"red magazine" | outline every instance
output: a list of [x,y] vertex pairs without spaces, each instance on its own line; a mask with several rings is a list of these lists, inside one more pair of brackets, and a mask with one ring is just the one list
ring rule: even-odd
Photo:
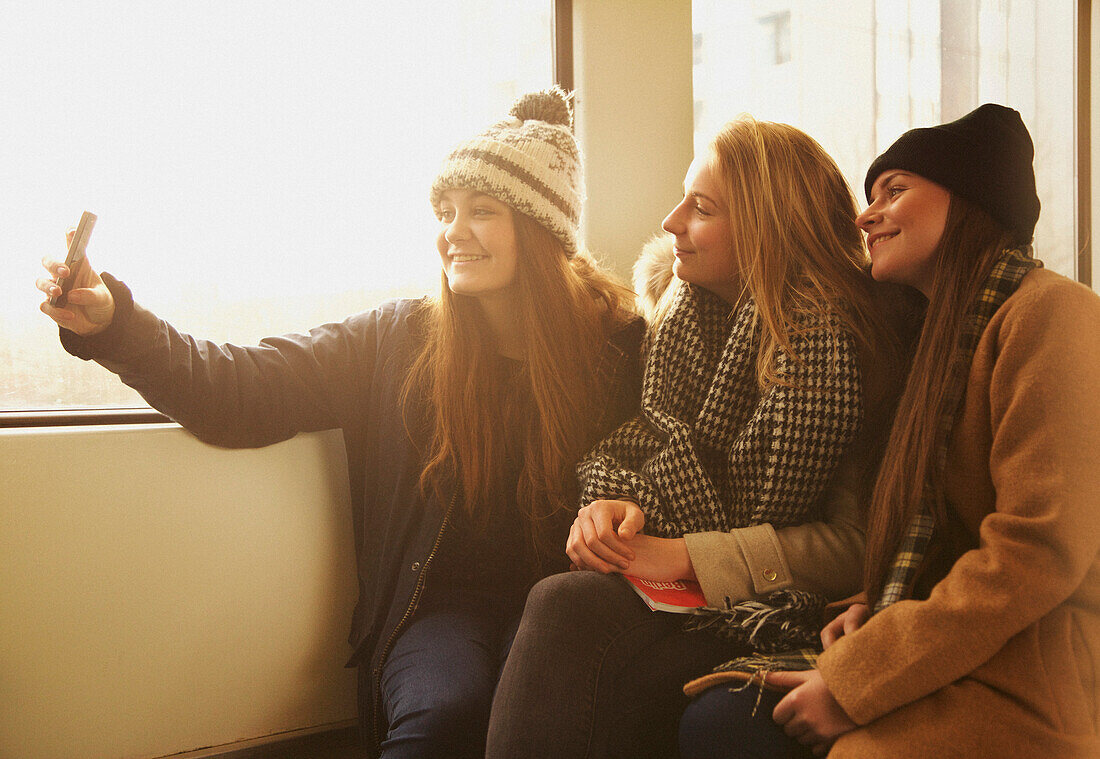
[[647,605],[652,610],[679,613],[688,613],[697,608],[707,606],[706,600],[699,584],[693,580],[654,581],[623,574],[623,577]]

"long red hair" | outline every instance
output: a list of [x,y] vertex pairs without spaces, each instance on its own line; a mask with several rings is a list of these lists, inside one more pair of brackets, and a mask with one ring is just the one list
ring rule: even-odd
[[[630,292],[612,280],[583,252],[569,259],[557,238],[528,216],[513,210],[518,254],[515,284],[524,352],[517,379],[533,413],[520,450],[510,454],[521,466],[515,494],[505,494],[528,518],[533,545],[543,548],[541,528],[557,511],[576,508],[575,463],[595,441],[593,421],[609,387],[601,378],[603,347],[611,331],[629,319]],[[488,508],[501,494],[492,492],[507,456],[504,431],[495,424],[505,390],[496,371],[497,355],[475,298],[452,293],[443,275],[441,296],[425,300],[421,312],[425,338],[414,360],[404,388],[405,409],[424,403],[431,411],[420,486],[445,503],[456,490],[464,509],[476,519],[488,517]]]

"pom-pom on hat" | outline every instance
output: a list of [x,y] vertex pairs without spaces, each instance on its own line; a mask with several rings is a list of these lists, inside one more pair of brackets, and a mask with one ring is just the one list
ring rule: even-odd
[[577,253],[580,218],[585,194],[580,152],[572,131],[572,112],[569,96],[556,85],[550,89],[524,94],[512,106],[509,117],[497,122],[481,133],[458,145],[447,158],[431,187],[430,201],[437,214],[442,191],[454,188],[472,189],[491,195],[539,222],[561,241],[568,257]]
[[995,104],[985,104],[953,122],[931,127],[913,129],[905,133],[871,164],[865,179],[865,192],[870,203],[872,185],[884,171],[895,169],[909,171],[937,183],[983,209],[1005,228],[1016,235],[1018,244],[1031,242],[1040,209],[1032,163],[1034,152],[1032,140],[1017,110]]

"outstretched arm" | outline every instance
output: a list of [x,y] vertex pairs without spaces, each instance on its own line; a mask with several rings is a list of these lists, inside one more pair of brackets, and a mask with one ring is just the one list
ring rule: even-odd
[[[206,441],[229,447],[256,447],[287,439],[297,433],[337,427],[345,420],[362,415],[363,404],[368,402],[380,336],[393,323],[394,309],[388,306],[312,330],[308,335],[290,335],[265,339],[257,346],[220,345],[185,335],[134,302],[127,286],[107,274],[99,275],[86,258],[76,276],[65,307],[59,308],[43,303],[40,309],[61,326],[61,343],[73,356],[98,362],[140,393],[148,403]],[[64,265],[48,257],[43,260],[47,275],[35,281],[39,290],[48,297],[58,292],[57,277],[70,274]]]

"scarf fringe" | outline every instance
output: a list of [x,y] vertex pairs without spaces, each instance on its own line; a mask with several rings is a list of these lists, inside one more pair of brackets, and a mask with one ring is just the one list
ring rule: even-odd
[[685,631],[706,631],[741,644],[755,651],[767,654],[813,646],[817,641],[823,622],[824,600],[820,595],[798,590],[781,590],[769,594],[763,601],[751,600],[742,602],[725,609],[706,607],[694,611],[684,624]]

